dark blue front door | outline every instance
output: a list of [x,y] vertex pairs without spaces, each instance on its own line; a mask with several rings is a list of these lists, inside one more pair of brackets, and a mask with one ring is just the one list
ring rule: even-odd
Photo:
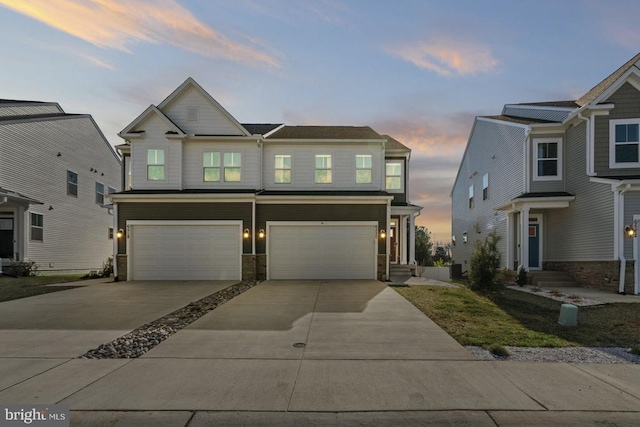
[[540,228],[539,224],[530,224],[528,229],[529,239],[529,268],[540,268],[540,238],[539,234]]

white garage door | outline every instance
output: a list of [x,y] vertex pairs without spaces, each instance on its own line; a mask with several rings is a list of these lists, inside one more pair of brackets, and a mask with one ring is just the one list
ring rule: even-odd
[[213,224],[209,222],[200,224],[171,222],[129,224],[128,252],[129,280],[239,280],[241,276],[241,224]]
[[369,223],[334,224],[328,223],[303,223],[287,224],[269,223],[267,235],[268,243],[268,278],[285,280],[294,279],[376,279],[377,253],[376,225]]

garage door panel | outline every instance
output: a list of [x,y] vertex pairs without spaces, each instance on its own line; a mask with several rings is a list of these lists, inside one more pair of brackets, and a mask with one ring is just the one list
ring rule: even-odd
[[137,224],[131,226],[132,230],[130,237],[130,252],[132,267],[132,280],[240,280],[240,244],[239,225],[205,225]]
[[376,227],[372,225],[341,225],[271,225],[269,232],[269,278],[274,279],[376,279],[376,260],[377,252]]

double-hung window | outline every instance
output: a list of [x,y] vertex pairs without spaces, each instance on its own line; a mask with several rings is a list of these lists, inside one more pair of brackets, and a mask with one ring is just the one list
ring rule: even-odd
[[315,155],[315,183],[321,184],[325,184],[332,183],[332,159],[331,155]]
[[534,165],[534,180],[558,180],[562,179],[562,146],[560,138],[542,138],[540,139],[534,139],[535,160]]
[[161,149],[149,149],[147,152],[147,180],[154,181],[160,181],[165,180],[165,150]]
[[618,119],[614,120],[610,120],[610,168],[623,168],[640,167],[640,119]]
[[402,162],[386,162],[386,179],[385,188],[388,190],[402,190]]
[[241,153],[235,152],[228,152],[224,154],[223,158],[224,164],[224,182],[241,182]]
[[483,201],[487,200],[489,196],[489,174],[487,173],[483,175],[482,182],[483,191],[482,192],[482,197]]
[[475,205],[474,198],[474,186],[472,185],[469,186],[468,203],[469,209],[473,209]]
[[104,198],[105,194],[104,191],[105,189],[104,184],[100,183],[101,182],[96,182],[95,186],[96,192],[96,203],[100,205],[104,205]]
[[35,213],[30,213],[30,241],[43,241],[43,215]]
[[77,197],[78,193],[78,174],[69,170],[67,170],[67,194],[71,196]]
[[203,182],[220,182],[220,152],[205,152],[203,155]]
[[356,155],[356,184],[370,184],[372,181],[372,155]]
[[274,170],[274,183],[279,184],[287,184],[291,183],[291,155],[275,155]]

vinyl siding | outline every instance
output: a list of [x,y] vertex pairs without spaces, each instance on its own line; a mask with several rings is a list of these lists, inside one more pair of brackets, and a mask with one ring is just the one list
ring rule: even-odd
[[609,121],[615,119],[636,118],[640,118],[640,93],[630,83],[625,83],[606,101],[612,103],[616,106],[610,111],[609,116],[596,116],[594,136],[595,136],[595,170],[597,175],[602,176],[615,176],[638,175],[639,171],[638,168],[609,169],[609,164]]
[[[530,192],[560,192],[565,191],[565,184],[567,165],[567,152],[565,139],[562,134],[546,135],[536,136],[532,135],[531,139],[529,160],[530,158]],[[535,180],[535,170],[537,167],[537,157],[535,140],[544,139],[548,138],[559,138],[563,141],[561,142],[562,150],[562,161],[559,165],[561,172],[562,179],[556,180]]]
[[610,260],[613,256],[613,221],[614,217],[613,206],[613,194],[609,185],[598,184],[590,182],[585,172],[586,144],[586,125],[584,122],[569,129],[565,138],[566,152],[566,191],[577,196],[567,209],[551,209],[546,211],[544,221],[544,239],[546,243],[546,252],[543,258],[547,261]]
[[[633,219],[634,215],[640,215],[640,191],[632,191],[624,194],[624,207],[625,207],[623,228],[628,225],[633,223]],[[626,259],[633,259],[633,247],[634,239],[626,238],[624,240],[624,255]]]
[[[118,229],[126,229],[126,221],[131,220],[243,220],[243,228],[252,228],[252,203],[231,202],[227,203],[148,203],[128,202],[118,204]],[[126,238],[118,240],[118,253],[126,254]],[[251,253],[251,239],[245,239],[243,246],[243,253]]]
[[[264,158],[263,185],[266,190],[350,190],[379,191],[383,189],[383,173],[382,150],[380,144],[361,143],[345,145],[344,143],[336,144],[274,144],[266,142],[264,146]],[[291,184],[274,184],[274,160],[276,154],[290,154],[292,159]],[[315,184],[315,155],[327,154],[332,156],[332,182],[328,184]],[[359,154],[372,155],[372,184],[355,184],[356,169],[354,157]]]
[[[310,205],[294,204],[258,204],[256,211],[256,230],[266,229],[266,221],[378,221],[378,228],[387,228],[386,222],[387,204],[361,205],[332,204],[322,205],[314,204]],[[256,253],[261,254],[265,253],[266,247],[264,240],[256,239]],[[378,247],[378,254],[386,254],[386,241],[380,239]]]
[[64,112],[57,105],[24,104],[16,105],[0,106],[0,117],[20,116],[27,115],[54,114]]
[[532,108],[508,106],[504,108],[503,114],[505,115],[523,118],[561,122],[571,113],[571,111],[557,110],[550,109]]
[[[184,164],[183,187],[186,189],[225,189],[240,188],[259,189],[260,150],[255,141],[247,142],[200,142],[188,141],[183,144],[184,157],[183,158]],[[241,153],[241,182],[203,182],[203,152],[221,152],[221,176],[223,176],[223,157],[222,153],[229,152],[237,152]]]
[[[181,128],[185,133],[192,134],[223,135],[244,135],[223,113],[216,108],[194,87],[190,87],[183,93],[162,109],[162,112]],[[199,112],[199,116],[197,121],[187,121],[187,107],[197,107]]]
[[[168,140],[165,133],[171,129],[156,115],[152,115],[135,129],[145,130],[144,138],[134,140],[131,145],[132,179],[132,189],[182,189],[182,143],[178,140]],[[161,149],[165,150],[165,181],[147,181],[147,149]]]
[[[31,205],[30,211],[43,215],[44,229],[44,240],[40,242],[29,242],[29,212],[24,215],[27,258],[37,262],[41,271],[79,269],[84,271],[98,269],[113,252],[113,241],[108,239],[108,228],[113,226],[113,216],[104,208],[95,203],[95,181],[103,183],[106,191],[109,186],[120,190],[120,162],[101,135],[94,123],[88,116],[75,116],[70,118],[0,125],[0,187],[27,195],[44,203],[43,205]],[[67,196],[67,169],[78,173],[78,197]]]
[[[463,271],[468,270],[470,257],[475,241],[485,238],[490,230],[495,230],[502,237],[499,243],[499,248],[502,254],[502,265],[506,266],[506,251],[507,247],[506,230],[507,215],[494,209],[523,193],[524,185],[523,161],[525,128],[476,119],[452,194],[452,234],[456,236],[456,245],[453,249],[453,258],[456,263],[462,264]],[[489,173],[489,200],[482,201],[482,180],[485,173]],[[470,185],[474,186],[475,207],[471,210],[468,206],[468,190]],[[468,236],[468,243],[464,244],[462,236],[465,231]]]

